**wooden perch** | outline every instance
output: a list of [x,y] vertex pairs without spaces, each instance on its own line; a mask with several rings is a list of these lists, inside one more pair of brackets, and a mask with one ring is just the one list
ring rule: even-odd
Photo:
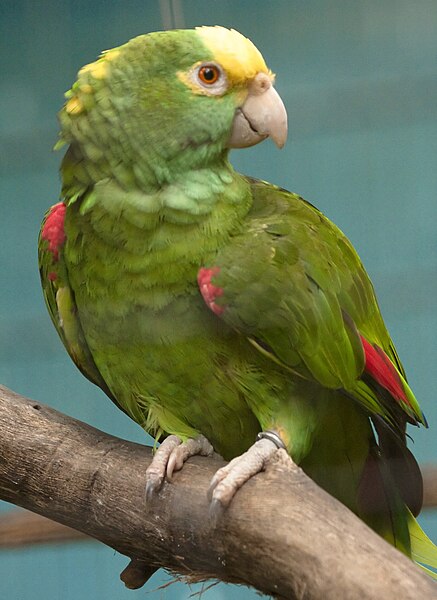
[[[0,549],[10,549],[33,545],[56,543],[66,543],[80,541],[96,541],[86,534],[26,510],[18,509],[7,511],[0,515]],[[437,508],[437,466],[428,465],[422,468],[424,483],[424,509]]]
[[154,500],[146,505],[144,495],[145,471],[151,459],[150,449],[108,435],[36,402],[28,400],[0,386],[0,498],[33,511],[88,534],[133,559],[122,579],[132,588],[141,585],[154,570],[161,567],[180,573],[194,580],[213,578],[252,586],[277,598],[316,600],[366,600],[383,598],[387,600],[437,599],[437,589],[434,583],[411,562],[375,534],[347,509],[319,488],[297,467],[292,467],[281,452],[266,472],[252,479],[239,491],[232,504],[214,529],[210,524],[206,492],[212,474],[224,463],[219,459],[193,458],[162,490]]

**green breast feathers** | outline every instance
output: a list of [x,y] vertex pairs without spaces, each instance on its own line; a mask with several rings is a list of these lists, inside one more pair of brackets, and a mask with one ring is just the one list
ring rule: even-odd
[[42,285],[49,313],[65,347],[78,368],[160,444],[147,474],[147,496],[153,495],[191,455],[217,452],[232,463],[217,472],[210,485],[211,508],[227,505],[243,482],[264,468],[277,449],[284,449],[316,482],[347,505],[379,533],[413,559],[436,567],[436,550],[414,520],[422,505],[422,482],[419,468],[406,443],[407,425],[427,425],[383,321],[371,282],[349,240],[319,210],[293,193],[237,173],[227,159],[230,149],[251,147],[269,137],[281,148],[288,132],[285,107],[274,87],[274,76],[253,43],[233,29],[202,27],[191,30],[157,32],[137,37],[81,69],[60,113],[60,146],[67,147],[61,166],[62,199],[47,212],[40,234],[39,257]]

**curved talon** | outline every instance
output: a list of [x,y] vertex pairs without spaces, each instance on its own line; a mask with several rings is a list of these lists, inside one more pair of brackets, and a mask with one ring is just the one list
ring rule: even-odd
[[149,502],[153,497],[156,491],[159,490],[162,484],[162,480],[158,478],[154,479],[149,479],[146,481],[145,490],[146,502]]
[[169,458],[176,447],[177,448],[182,443],[180,438],[174,435],[170,435],[164,440],[156,451],[150,464],[146,471],[146,484],[145,488],[146,496],[146,501],[151,499],[155,493],[160,489],[164,479]]
[[219,499],[213,498],[210,502],[209,510],[209,514],[210,520],[212,527],[216,526],[220,520],[224,512],[225,508]]

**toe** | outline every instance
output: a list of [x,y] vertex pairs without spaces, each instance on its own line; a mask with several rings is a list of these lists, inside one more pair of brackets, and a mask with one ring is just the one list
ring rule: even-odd
[[201,435],[196,438],[190,439],[174,448],[171,453],[168,460],[166,472],[167,478],[171,480],[174,472],[181,469],[183,465],[190,457],[195,455],[208,456],[212,455],[214,451],[212,446],[208,440],[203,436]]
[[174,471],[177,471],[181,469],[184,463],[187,458],[186,451],[183,447],[183,444],[173,450],[173,451],[169,458],[166,469],[166,475],[167,479],[171,481],[173,476]]
[[217,520],[216,516],[220,511],[228,506],[239,488],[243,486],[249,479],[264,469],[266,464],[270,459],[278,450],[277,445],[269,439],[262,438],[258,441],[244,454],[234,459],[226,466],[218,470],[212,479],[208,493],[208,497],[210,501],[210,512],[214,520]]
[[152,497],[160,488],[164,479],[169,458],[172,452],[182,443],[178,436],[172,435],[164,440],[156,451],[150,464],[146,471],[146,499],[150,500]]
[[244,454],[233,459],[227,464],[216,471],[216,472],[211,480],[207,494],[209,500],[212,501],[213,497],[214,491],[219,484],[230,474],[237,464],[245,455]]

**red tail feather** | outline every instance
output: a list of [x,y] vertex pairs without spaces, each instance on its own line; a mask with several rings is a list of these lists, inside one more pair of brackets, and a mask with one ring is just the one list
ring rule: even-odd
[[363,336],[360,336],[365,355],[365,370],[371,377],[391,394],[396,400],[405,402],[407,405],[411,406],[404,389],[399,374],[387,355],[379,346],[374,346],[367,341]]

